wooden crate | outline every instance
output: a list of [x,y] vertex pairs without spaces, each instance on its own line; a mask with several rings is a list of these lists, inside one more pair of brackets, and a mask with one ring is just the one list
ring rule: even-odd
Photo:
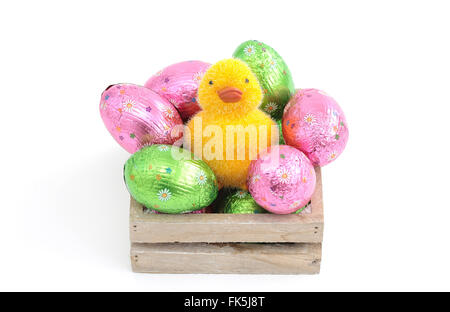
[[256,214],[252,215],[214,214],[187,214],[183,215],[149,214],[144,212],[144,207],[131,198],[130,213],[131,260],[133,272],[154,273],[232,273],[255,274],[318,274],[320,269],[323,228],[323,209],[321,169],[316,167],[317,184],[311,202],[310,212],[297,215]]

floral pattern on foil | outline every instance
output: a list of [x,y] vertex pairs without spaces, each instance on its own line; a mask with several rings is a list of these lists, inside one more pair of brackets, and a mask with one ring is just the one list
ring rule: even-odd
[[303,118],[306,123],[310,125],[315,124],[316,120],[317,119],[313,116],[315,115],[309,114],[308,114],[303,117],[305,118]]
[[277,110],[278,106],[275,102],[271,102],[267,104],[266,104],[264,108],[265,111],[270,114],[271,113],[272,113]]
[[193,78],[192,78],[194,82],[196,82],[198,85],[202,79],[204,75],[204,72],[196,72],[195,74],[194,72]]
[[122,103],[122,111],[128,112],[129,113],[133,112],[133,110],[136,104],[132,99],[128,99]]
[[300,205],[301,204],[300,201],[297,200],[293,202],[290,206],[291,209],[297,209]]
[[331,161],[335,160],[337,156],[337,153],[334,151],[332,151],[329,156],[328,159]]
[[172,118],[174,117],[174,111],[170,108],[166,108],[164,112],[164,113],[166,117],[171,119]]
[[248,193],[244,191],[240,190],[236,192],[236,195],[237,197],[242,199],[245,198],[245,197]]
[[275,59],[271,59],[269,62],[269,64],[271,68],[275,68],[277,65],[277,61]]
[[[150,144],[159,143],[172,144],[182,136],[181,132],[177,138],[172,137],[161,128],[166,127],[170,129],[178,125],[182,125],[182,121],[180,115],[170,103],[154,92],[144,87],[131,84],[120,84],[108,87],[102,94],[100,105],[100,113],[104,123],[111,134],[120,145],[130,153],[134,153],[143,147]],[[174,113],[172,118],[166,118],[164,112],[166,108],[172,110]]]
[[244,49],[244,53],[248,56],[250,56],[254,54],[255,52],[255,47],[252,45],[247,45]]
[[[259,155],[258,159],[252,162],[249,168],[249,179],[248,188],[251,195],[258,204],[267,210],[273,213],[284,214],[288,214],[297,210],[302,206],[306,205],[311,198],[314,191],[316,178],[314,169],[311,163],[302,152],[292,147],[285,145],[280,145],[276,148],[271,146],[268,151]],[[254,177],[259,175],[261,178],[258,183],[250,183]],[[304,181],[303,177],[307,178]]]
[[153,75],[145,84],[145,87],[157,93],[171,103],[176,109],[184,121],[187,121],[199,111],[201,110],[199,104],[192,100],[197,94],[199,84],[210,64],[199,61],[186,61],[170,65],[165,68],[160,76]]
[[252,184],[259,182],[261,178],[260,175],[255,175],[250,178],[252,179],[250,179]]
[[207,182],[207,178],[206,173],[202,170],[200,170],[197,174],[196,178],[198,186],[199,185],[205,185]]
[[286,144],[294,147],[302,151],[312,162],[316,166],[324,166],[333,161],[341,154],[345,147],[348,140],[349,133],[343,111],[335,100],[324,92],[316,89],[300,89],[292,98],[286,108],[283,117],[283,134]]
[[169,151],[169,146],[165,145],[162,145],[158,146],[159,151],[160,151],[164,152]]
[[280,168],[277,172],[278,177],[279,181],[279,182],[284,183],[288,183],[290,182],[291,174],[287,168]]
[[165,188],[166,189],[163,189],[158,192],[158,196],[159,200],[164,202],[170,200],[170,199],[172,195],[169,189]]

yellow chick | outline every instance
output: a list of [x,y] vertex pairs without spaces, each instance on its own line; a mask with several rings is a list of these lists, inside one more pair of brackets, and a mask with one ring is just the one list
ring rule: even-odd
[[267,115],[258,109],[263,97],[262,90],[256,77],[245,63],[237,59],[225,59],[211,66],[205,74],[199,86],[198,93],[198,101],[202,109],[188,124],[190,137],[186,138],[190,144],[190,149],[198,158],[202,158],[212,169],[216,175],[220,186],[247,189],[246,184],[247,173],[250,162],[261,152],[271,145],[271,142],[278,142],[278,129],[274,121]]

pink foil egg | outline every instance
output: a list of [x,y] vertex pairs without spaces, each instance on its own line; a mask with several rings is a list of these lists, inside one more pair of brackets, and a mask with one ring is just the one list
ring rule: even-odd
[[257,159],[252,161],[250,165],[247,180],[247,184],[249,191],[256,202],[265,209],[276,214],[288,214],[296,211],[307,204],[310,200],[315,189],[316,179],[314,168],[309,159],[300,151],[292,147],[284,145],[270,147],[266,152],[259,155]]
[[347,143],[349,134],[346,120],[342,110],[334,99],[322,91],[315,89],[301,89],[296,92],[287,105],[284,112],[282,123],[283,136],[287,145],[293,146],[304,152],[315,166],[323,166],[335,160],[343,151]]
[[136,152],[146,145],[157,144],[174,144],[182,138],[182,121],[179,114],[172,104],[154,92],[144,87],[131,84],[117,84],[109,87],[102,93],[100,104],[100,113],[106,127],[116,141],[126,150],[130,153]]
[[146,87],[154,91],[163,97],[175,106],[184,121],[187,120],[201,110],[197,100],[197,96],[198,86],[205,72],[210,66],[210,64],[199,61],[187,61],[168,66],[149,79],[145,84]]

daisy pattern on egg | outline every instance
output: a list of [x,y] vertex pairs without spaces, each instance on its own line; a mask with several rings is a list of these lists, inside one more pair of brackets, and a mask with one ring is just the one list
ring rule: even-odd
[[331,162],[333,160],[336,159],[337,155],[338,154],[334,151],[332,151],[329,156],[330,157],[328,157]]
[[260,175],[256,175],[251,178],[251,183],[256,183],[261,179]]
[[207,182],[207,178],[206,173],[202,170],[200,170],[197,174],[196,178],[197,180],[198,185],[203,185]]
[[204,72],[196,72],[197,73],[194,73],[193,77],[194,83],[195,81],[198,85],[202,79],[204,75]]
[[166,145],[162,145],[158,147],[159,151],[165,152],[169,150],[169,147]]
[[127,100],[122,103],[122,107],[123,111],[130,112],[132,112],[135,106],[135,102],[133,100],[129,99]]
[[172,118],[174,117],[174,113],[172,109],[170,108],[166,108],[164,112],[167,118]]
[[277,103],[271,102],[267,104],[264,109],[267,113],[271,113],[275,111],[278,107]]
[[300,205],[300,201],[296,200],[298,201],[294,201],[290,206],[289,205],[290,209],[294,209],[299,207]]
[[291,176],[289,170],[285,168],[281,168],[277,171],[277,175],[279,179],[279,182],[284,183],[289,183]]
[[168,201],[171,197],[172,195],[169,189],[166,188],[161,190],[158,193],[158,197],[160,201]]
[[307,124],[311,125],[315,123],[316,121],[316,120],[315,116],[311,114],[308,114],[304,116],[304,120]]
[[274,59],[271,59],[269,63],[270,67],[272,67],[272,68],[276,67],[277,63],[278,62]]
[[105,100],[104,102],[102,102],[100,107],[102,108],[100,109],[106,110],[107,106],[107,104]]
[[248,56],[250,56],[254,54],[255,52],[255,47],[253,45],[249,45],[244,48],[244,53]]
[[244,190],[241,190],[237,191],[236,195],[237,197],[242,199],[243,198],[247,195],[247,192],[243,191]]

